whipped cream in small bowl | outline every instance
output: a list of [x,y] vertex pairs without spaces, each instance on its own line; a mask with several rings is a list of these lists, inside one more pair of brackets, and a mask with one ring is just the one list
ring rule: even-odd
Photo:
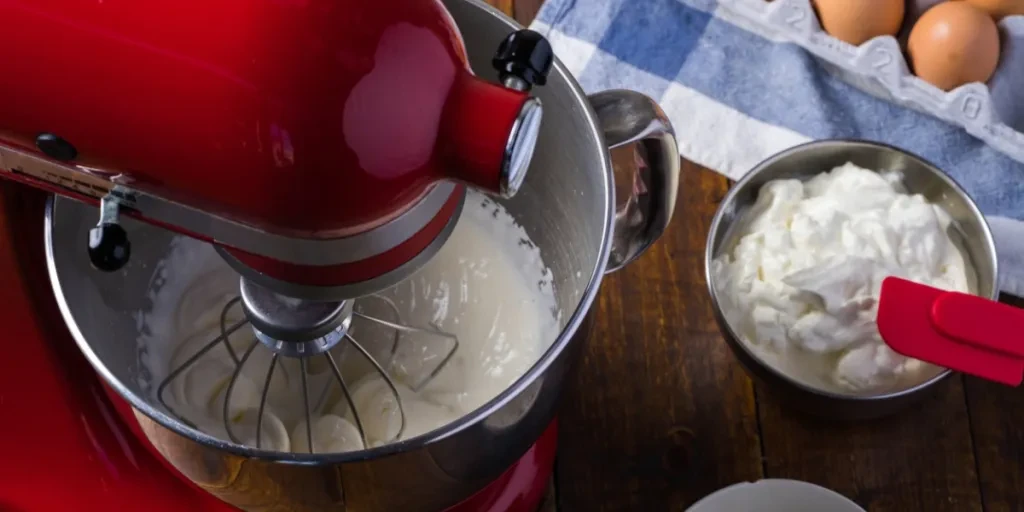
[[794,147],[759,164],[732,188],[716,212],[707,241],[705,272],[718,323],[730,348],[755,380],[792,405],[816,415],[846,419],[866,419],[892,413],[924,396],[926,392],[951,372],[895,353],[882,341],[875,323],[881,281],[892,275],[944,289],[960,291],[994,299],[998,296],[996,251],[993,239],[984,217],[964,190],[936,166],[897,148],[866,141],[825,140]]

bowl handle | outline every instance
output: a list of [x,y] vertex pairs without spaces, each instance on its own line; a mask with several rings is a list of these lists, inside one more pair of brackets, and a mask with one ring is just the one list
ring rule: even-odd
[[625,90],[611,90],[590,95],[588,99],[597,116],[598,122],[609,149],[636,143],[633,154],[634,166],[615,166],[614,177],[616,206],[610,255],[606,273],[614,272],[638,257],[663,233],[674,211],[679,180],[680,157],[671,122],[654,100],[637,92]]

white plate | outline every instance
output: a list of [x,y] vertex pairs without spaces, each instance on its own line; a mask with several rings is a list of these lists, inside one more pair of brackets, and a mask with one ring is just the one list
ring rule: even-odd
[[780,479],[767,479],[754,482],[739,483],[722,489],[704,498],[689,508],[686,512],[866,512],[863,508],[838,493],[816,485],[801,481]]

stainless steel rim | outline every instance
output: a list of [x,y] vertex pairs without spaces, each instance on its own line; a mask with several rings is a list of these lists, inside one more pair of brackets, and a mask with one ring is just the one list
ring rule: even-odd
[[[59,308],[71,334],[86,358],[106,382],[136,409],[164,427],[196,442],[240,456],[297,465],[325,465],[366,460],[406,451],[436,442],[454,435],[479,422],[507,404],[543,374],[570,342],[584,320],[597,294],[609,257],[615,204],[612,168],[609,155],[606,150],[600,156],[602,170],[607,184],[605,202],[607,215],[602,227],[600,251],[589,281],[578,304],[559,335],[536,364],[513,384],[489,402],[440,429],[395,443],[360,451],[325,454],[306,454],[277,452],[247,448],[230,443],[188,427],[134,394],[108,370],[84,338],[73,317],[64,295],[54,262],[53,229],[53,198],[48,201],[45,218],[45,234],[48,271]],[[587,97],[574,80],[566,79],[578,106],[582,107],[592,137],[605,147],[603,136]],[[503,21],[511,29],[522,28],[491,6],[474,2]],[[572,76],[560,61],[555,59],[552,69],[567,78]]]
[[[801,144],[773,155],[758,164],[744,175],[729,191],[720,203],[712,222],[706,239],[704,270],[705,278],[713,309],[722,316],[721,327],[726,330],[726,337],[737,341],[729,345],[741,351],[758,363],[770,374],[806,392],[838,400],[859,402],[882,401],[914,394],[926,389],[947,378],[952,374],[952,370],[945,369],[935,376],[923,382],[903,390],[875,395],[847,395],[815,388],[802,383],[786,375],[764,361],[746,346],[725,318],[714,281],[711,263],[716,256],[713,245],[716,234],[719,230],[726,210],[725,206],[734,202],[737,194],[765,168],[790,155],[818,145],[839,143],[854,146],[865,146],[896,151],[916,160],[935,171],[948,184],[966,198],[973,214],[981,220],[986,244],[995,247],[994,238],[987,222],[975,203],[966,193],[961,186],[938,167],[921,157],[890,145],[871,141],[851,139],[826,139]],[[998,297],[998,262],[994,256],[991,262],[995,281],[990,298],[994,300]]]

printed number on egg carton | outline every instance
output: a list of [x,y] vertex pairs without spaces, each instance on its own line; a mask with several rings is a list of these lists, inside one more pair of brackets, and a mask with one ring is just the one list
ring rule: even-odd
[[[817,57],[826,69],[852,85],[866,92],[909,108],[924,112],[964,128],[967,132],[1014,159],[1024,163],[1024,16],[1009,16],[999,21],[1001,56],[996,72],[987,84],[971,83],[946,92],[913,75],[897,38],[892,36],[876,36],[857,47],[837,39],[823,30],[810,0],[718,0],[720,5],[750,29],[771,37],[791,41]],[[936,4],[936,1],[916,0],[918,4]],[[907,8],[908,17],[915,9]]]

